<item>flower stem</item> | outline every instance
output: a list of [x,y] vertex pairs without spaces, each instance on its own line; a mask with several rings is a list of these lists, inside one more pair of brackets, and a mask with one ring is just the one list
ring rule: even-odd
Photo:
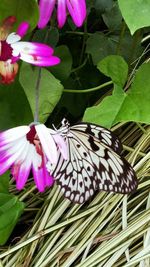
[[108,82],[107,82],[96,87],[90,88],[91,89],[80,90],[68,89],[64,89],[63,92],[70,93],[87,93],[95,91],[103,88],[109,85],[114,84],[112,83],[114,82],[110,81]]
[[38,122],[39,118],[39,95],[40,87],[41,73],[41,68],[39,68],[38,71],[38,76],[35,89],[35,111],[34,118],[34,122]]
[[86,44],[86,41],[88,37],[87,32],[87,19],[84,24],[84,32],[82,45],[81,52],[80,56],[79,65],[81,65],[83,61]]

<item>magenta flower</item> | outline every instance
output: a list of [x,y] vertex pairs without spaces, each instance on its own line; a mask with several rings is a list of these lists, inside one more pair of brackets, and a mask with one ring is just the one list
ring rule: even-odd
[[54,50],[50,47],[44,44],[32,42],[26,42],[20,41],[21,39],[26,33],[28,29],[29,25],[27,22],[22,22],[18,28],[17,32],[15,34],[14,32],[9,34],[11,28],[15,21],[15,17],[8,17],[3,23],[1,27],[0,28],[0,74],[2,78],[0,83],[10,83],[15,80],[14,79],[16,75],[18,70],[18,66],[16,62],[20,59],[31,64],[38,66],[51,66],[60,63],[60,59],[58,57],[54,56],[53,57]]
[[40,28],[44,28],[47,24],[51,17],[56,3],[57,3],[57,13],[58,27],[61,28],[63,27],[66,21],[67,14],[67,10],[68,10],[73,20],[74,24],[78,27],[82,26],[86,16],[86,4],[85,0],[40,0],[39,3],[40,12],[40,16],[38,24],[39,29]]
[[58,159],[58,152],[60,151],[64,159],[68,158],[66,145],[63,139],[55,130],[49,129],[43,124],[34,124],[34,123],[29,126],[22,126],[16,127],[0,133],[0,175],[4,173],[6,170],[10,169],[13,177],[16,181],[16,186],[19,191],[24,187],[31,170],[33,175],[35,183],[39,191],[43,192],[47,186],[51,186],[53,183],[53,178],[48,172],[46,168],[47,161],[52,164],[56,164]]

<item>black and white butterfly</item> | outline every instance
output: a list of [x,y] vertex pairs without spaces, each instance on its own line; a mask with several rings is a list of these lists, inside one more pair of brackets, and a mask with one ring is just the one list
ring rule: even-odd
[[65,119],[63,119],[61,127],[57,131],[64,139],[67,144],[69,156],[69,160],[64,160],[60,152],[57,165],[52,169],[48,167],[57,183],[60,187],[62,192],[66,198],[75,203],[83,203],[89,199],[93,195],[96,190],[101,190],[125,194],[135,191],[137,187],[137,179],[134,171],[130,164],[125,159],[119,155],[121,153],[122,147],[121,143],[117,137],[109,130],[94,124],[88,123],[79,123],[70,127],[69,122]]

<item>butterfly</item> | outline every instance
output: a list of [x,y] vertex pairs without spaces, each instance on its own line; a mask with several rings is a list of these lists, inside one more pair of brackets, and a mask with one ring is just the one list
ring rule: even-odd
[[122,149],[122,145],[119,139],[109,130],[95,124],[87,123],[82,122],[71,126],[67,120],[63,119],[61,126],[57,131],[64,139],[68,148],[68,160],[64,160],[60,152],[57,164],[54,166],[46,166],[56,181],[65,197],[75,203],[79,203],[81,204],[88,200],[94,194],[96,190],[101,190],[118,193],[126,194],[136,190],[138,183],[135,173],[133,169],[126,159],[120,156]]

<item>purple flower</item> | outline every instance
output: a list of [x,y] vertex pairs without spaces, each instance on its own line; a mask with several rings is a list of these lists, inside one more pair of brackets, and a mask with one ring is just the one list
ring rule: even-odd
[[52,13],[55,7],[56,2],[57,4],[57,13],[58,27],[61,28],[63,27],[66,21],[67,14],[67,10],[68,10],[73,20],[74,24],[78,27],[82,26],[86,16],[86,4],[85,0],[40,0],[39,3],[40,12],[40,16],[39,20],[38,25],[39,28],[43,28],[46,26],[52,15]]
[[58,159],[59,151],[60,151],[64,159],[67,159],[68,157],[66,144],[63,139],[55,130],[49,129],[43,124],[36,124],[34,123],[29,126],[22,126],[16,127],[0,133],[0,175],[4,173],[6,170],[11,169],[11,173],[13,177],[16,181],[16,186],[18,190],[21,190],[24,186],[26,182],[31,171],[33,175],[35,183],[39,191],[43,192],[47,186],[51,186],[53,183],[53,178],[48,172],[46,168],[47,161],[52,164],[56,164]]
[[57,64],[60,63],[60,59],[58,57],[54,56],[53,57],[54,50],[50,47],[44,44],[32,42],[26,42],[20,41],[21,39],[26,33],[30,25],[26,22],[22,22],[18,28],[16,33],[13,33],[15,32],[9,34],[11,28],[15,21],[15,17],[11,16],[12,17],[9,17],[5,20],[0,28],[0,74],[2,78],[0,83],[9,83],[13,82],[18,70],[18,65],[16,62],[20,59],[31,64],[38,66],[52,66]]

